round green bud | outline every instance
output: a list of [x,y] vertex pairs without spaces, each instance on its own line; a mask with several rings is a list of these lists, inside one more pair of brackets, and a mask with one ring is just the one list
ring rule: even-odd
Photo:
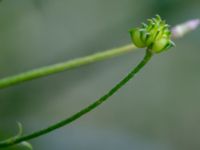
[[156,18],[150,19],[148,19],[148,24],[146,24],[142,23],[142,26],[139,28],[135,28],[131,30],[130,29],[131,38],[133,42],[137,47],[142,48],[147,47],[147,49],[151,51],[153,53],[159,53],[174,46],[175,45],[170,39],[171,33],[169,29],[169,25],[165,23],[165,21],[161,19],[159,15],[156,15]]

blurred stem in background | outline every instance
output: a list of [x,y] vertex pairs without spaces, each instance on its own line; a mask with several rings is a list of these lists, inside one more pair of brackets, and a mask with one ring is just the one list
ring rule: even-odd
[[12,77],[7,77],[3,79],[0,80],[0,89],[4,88],[17,84],[27,81],[42,77],[61,72],[71,69],[76,68],[81,66],[99,61],[110,58],[118,56],[132,51],[137,48],[135,47],[132,43],[118,48],[116,48],[101,52],[91,55],[75,59],[61,63],[56,64],[44,67],[30,71],[22,73],[18,75],[10,76]]
[[[87,56],[75,59],[61,63],[56,64],[44,67],[29,71],[16,75],[0,79],[0,89],[1,89],[27,81],[42,77],[61,72],[71,69],[75,68],[88,64],[96,62],[110,58],[114,57],[131,52],[135,50],[136,48],[133,44],[129,44],[124,46],[117,48],[112,49],[94,54]],[[173,28],[172,29],[172,38],[176,39],[181,37],[185,35],[187,33],[197,28],[200,23],[200,19],[194,19],[178,25]]]

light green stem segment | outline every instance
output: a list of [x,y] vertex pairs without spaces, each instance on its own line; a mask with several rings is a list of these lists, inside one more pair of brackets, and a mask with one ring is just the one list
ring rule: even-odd
[[153,54],[150,51],[146,50],[146,53],[144,57],[140,63],[123,79],[117,84],[109,91],[103,96],[99,99],[87,107],[83,109],[77,113],[68,118],[61,121],[44,129],[34,132],[31,134],[25,136],[19,137],[10,138],[10,139],[0,142],[0,148],[10,146],[19,143],[23,141],[26,141],[37,137],[48,133],[52,131],[68,124],[74,121],[82,116],[86,114],[92,110],[100,105],[115,93],[123,86],[132,78],[136,75],[135,74],[139,72],[148,62],[151,58]]
[[4,79],[0,79],[0,89],[1,89],[17,84],[27,81],[46,76],[60,72],[70,69],[74,68],[91,63],[106,59],[126,53],[130,52],[134,49],[136,48],[133,44],[129,44],[121,47],[101,52],[91,55],[88,56],[75,59],[65,62],[52,65],[44,67],[30,71],[26,72],[16,75],[8,77],[2,78]]

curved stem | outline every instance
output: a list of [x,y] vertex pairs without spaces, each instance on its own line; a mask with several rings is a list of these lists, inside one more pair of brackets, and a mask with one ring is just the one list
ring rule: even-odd
[[101,104],[105,101],[121,88],[123,86],[132,78],[134,77],[136,73],[140,71],[148,62],[151,58],[152,57],[152,53],[150,51],[146,50],[146,53],[144,57],[140,63],[123,79],[117,84],[109,91],[103,96],[99,99],[87,107],[83,109],[77,113],[68,118],[61,121],[44,129],[34,132],[31,134],[20,137],[15,138],[11,138],[7,140],[0,142],[0,148],[10,146],[19,143],[23,141],[29,140],[37,137],[48,133],[52,131],[68,124],[74,121],[82,116],[86,114]]
[[8,77],[6,77],[2,79],[0,79],[0,89],[1,89],[17,84],[27,81],[46,76],[60,72],[62,72],[66,70],[78,67],[91,63],[106,59],[126,53],[130,52],[134,49],[136,48],[133,44],[129,44],[124,46],[101,52],[91,55],[88,56],[75,59],[61,63],[56,64],[40,68],[26,72],[16,75]]

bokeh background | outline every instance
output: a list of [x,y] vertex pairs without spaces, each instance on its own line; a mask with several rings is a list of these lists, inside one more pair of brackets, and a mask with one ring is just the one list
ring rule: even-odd
[[[200,55],[199,46],[200,28],[183,38],[176,41],[176,47],[165,53],[155,56],[151,62],[131,81],[122,89],[101,106],[68,126],[31,141],[35,150],[84,150],[134,150],[200,150],[200,144]],[[0,4],[0,78],[36,68],[68,60],[130,43],[128,30],[156,14],[160,14],[171,26],[195,18],[200,18],[200,0],[194,0],[16,0],[2,0]],[[40,129],[67,117],[96,100],[114,85],[130,71],[142,57],[144,51],[140,50],[133,53],[82,67],[8,88],[0,91],[0,136],[2,140],[17,133],[17,120],[23,124],[24,132],[28,133]],[[28,149],[25,147],[17,146],[8,149],[17,150]]]

